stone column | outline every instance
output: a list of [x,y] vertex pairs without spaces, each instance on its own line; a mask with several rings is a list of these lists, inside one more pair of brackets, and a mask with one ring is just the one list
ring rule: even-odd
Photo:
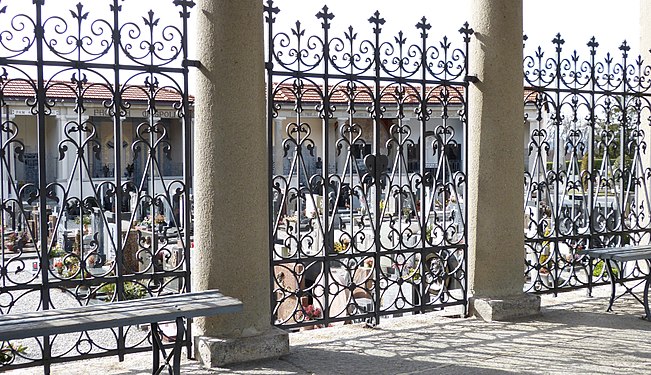
[[640,28],[640,49],[641,53],[647,64],[651,64],[649,60],[651,57],[651,26],[649,23],[649,17],[651,17],[651,3],[647,0],[640,0],[640,16],[639,20]]
[[240,299],[245,307],[241,313],[195,320],[195,347],[197,358],[210,367],[283,355],[289,353],[288,334],[271,326],[270,301],[268,211],[268,175],[264,61],[263,56],[263,23],[262,2],[258,0],[201,0],[195,10],[197,17],[197,56],[202,65],[198,72],[196,96],[194,150],[194,196],[195,214],[194,235],[195,247],[192,252],[192,287],[195,291],[218,288],[226,295]]
[[[651,1],[645,0],[640,0],[639,24],[640,28],[640,53],[644,61],[645,66],[651,65],[651,24],[649,24],[649,17],[651,17]],[[651,129],[649,121],[651,113],[647,107],[641,111],[641,129],[645,132],[644,140],[647,146],[642,157],[642,163],[643,171],[650,167],[650,160],[649,155],[651,151],[648,146],[651,145]],[[646,198],[644,190],[640,189],[636,198],[638,205],[642,203],[648,212],[650,202],[643,202]],[[641,225],[648,227],[651,222],[651,215],[645,215]],[[646,236],[641,244],[650,243],[651,239]],[[649,76],[645,77],[648,81]],[[649,182],[647,178],[647,183]]]
[[478,83],[470,85],[469,120],[469,197],[468,201],[470,309],[472,313],[486,320],[504,320],[539,313],[540,297],[523,293],[524,275],[523,192],[523,178],[521,130],[523,125],[523,69],[522,64],[523,6],[521,0],[472,0],[472,27],[475,31],[469,57],[470,73],[477,75]]

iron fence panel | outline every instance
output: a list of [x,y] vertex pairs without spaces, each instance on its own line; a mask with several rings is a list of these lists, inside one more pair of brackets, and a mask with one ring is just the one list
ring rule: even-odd
[[[191,177],[190,169],[191,103],[188,87],[187,25],[193,1],[175,0],[161,4],[174,10],[172,20],[134,3],[115,0],[84,2],[36,0],[28,4],[24,1],[3,1],[0,5],[0,145],[0,194],[2,201],[0,220],[0,314],[102,303],[189,290],[190,199]],[[148,350],[150,334],[136,326],[112,330],[92,331],[1,344],[0,369],[42,365],[48,368],[51,363]]]
[[339,34],[332,31],[334,15],[326,5],[316,15],[322,30],[313,34],[298,20],[288,28],[278,27],[276,20],[279,11],[270,0],[265,5],[268,87],[268,124],[270,183],[270,256],[272,324],[286,328],[309,327],[337,322],[369,320],[378,323],[381,316],[420,312],[451,306],[465,306],[467,301],[466,155],[467,151],[467,52],[472,30],[466,24],[459,31],[460,37],[434,41],[429,35],[431,26],[424,17],[416,26],[417,37],[412,43],[402,32],[387,37],[381,32],[385,21],[378,12],[369,17],[370,30],[357,30],[351,26]]
[[[540,47],[524,58],[526,141],[524,187],[526,273],[527,279],[526,292],[556,292],[577,288],[587,288],[608,282],[607,271],[601,262],[596,262],[576,253],[579,248],[649,243],[651,228],[649,206],[649,157],[646,149],[651,92],[649,80],[650,69],[640,57],[633,59],[629,57],[629,46],[624,42],[619,48],[619,54],[601,53],[594,37],[587,44],[587,53],[583,57],[576,51],[567,53],[563,48],[564,41],[559,34],[552,40],[554,50],[551,54]],[[628,279],[640,279],[649,273],[647,262],[630,262],[619,266],[619,271]]]

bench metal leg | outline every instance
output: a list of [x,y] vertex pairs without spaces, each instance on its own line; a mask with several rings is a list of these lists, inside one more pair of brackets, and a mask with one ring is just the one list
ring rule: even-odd
[[611,288],[611,294],[609,303],[608,307],[606,311],[608,312],[612,312],[612,307],[614,302],[616,298],[616,286],[617,282],[616,278],[612,269],[611,261],[608,259],[604,261],[606,269],[606,270],[610,280]]
[[645,311],[645,315],[643,318],[646,320],[651,320],[651,310],[649,306],[649,292],[651,281],[651,273],[647,276],[644,289],[643,302],[644,307]]
[[[152,374],[156,375],[161,374],[166,368],[169,374],[174,375],[180,375],[182,349],[185,335],[185,326],[183,317],[178,317],[175,322],[176,324],[176,337],[173,347],[168,356],[162,341],[162,332],[159,330],[157,322],[151,324],[152,337],[151,335],[152,343],[153,361]],[[161,354],[162,354],[164,362],[162,365],[160,364]]]
[[184,339],[184,334],[185,330],[183,318],[179,317],[176,320],[176,325],[177,331],[176,338],[173,350],[173,371],[174,375],[180,375],[182,343]]
[[160,353],[162,344],[160,341],[160,337],[158,329],[158,323],[151,323],[151,331],[152,349],[153,355],[152,374],[156,374],[160,373]]

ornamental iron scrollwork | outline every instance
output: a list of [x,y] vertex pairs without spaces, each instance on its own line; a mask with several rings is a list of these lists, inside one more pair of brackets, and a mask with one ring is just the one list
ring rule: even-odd
[[[0,0],[0,148],[0,194],[2,201],[0,217],[0,315],[95,304],[187,291],[189,287],[189,261],[191,237],[191,175],[190,171],[192,98],[188,94],[188,66],[187,37],[189,12],[195,2],[186,0],[167,0],[158,6],[170,8],[168,12],[138,8],[139,4],[117,0],[86,2],[56,0],[20,1]],[[85,358],[145,351],[151,344],[150,333],[136,326],[117,329],[83,332],[0,344],[6,361],[0,363],[2,370],[69,361]]]
[[369,27],[362,29],[351,27],[336,32],[335,16],[326,5],[315,16],[322,29],[313,32],[301,20],[282,26],[277,20],[280,10],[269,0],[264,7],[268,45],[266,63],[268,78],[268,129],[270,170],[270,256],[272,324],[288,329],[328,325],[335,322],[362,321],[379,322],[380,317],[457,307],[463,311],[467,301],[467,218],[466,198],[468,47],[473,32],[466,23],[454,37],[437,40],[429,36],[432,26],[425,17],[419,19],[413,34],[400,32],[393,36],[382,32],[385,19],[377,11],[368,19]]
[[[629,55],[630,48],[625,41],[615,54],[601,52],[594,37],[587,44],[587,49],[582,56],[578,51],[564,51],[564,39],[558,33],[552,41],[554,50],[546,51],[540,46],[524,58],[525,93],[525,123],[528,145],[525,156],[524,190],[525,260],[526,292],[554,292],[579,288],[588,288],[608,282],[608,272],[602,262],[593,261],[577,253],[581,248],[649,244],[651,232],[648,189],[651,167],[648,161],[647,140],[651,91],[651,67],[639,56],[633,59]],[[649,272],[647,262],[630,262],[619,265],[620,276],[632,280],[644,278]]]

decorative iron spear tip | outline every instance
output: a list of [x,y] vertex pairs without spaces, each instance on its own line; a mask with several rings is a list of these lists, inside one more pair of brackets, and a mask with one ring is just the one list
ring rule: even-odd
[[625,56],[627,56],[627,52],[630,51],[630,46],[628,45],[626,40],[625,39],[621,45],[620,44],[619,50],[623,52]]
[[173,4],[176,6],[185,6],[189,8],[191,8],[195,6],[197,4],[192,0],[174,0]]
[[427,31],[431,29],[431,24],[428,23],[426,17],[423,16],[420,21],[420,22],[415,25],[417,29],[421,30],[421,38],[425,39],[428,36]]
[[376,10],[373,16],[367,20],[370,21],[368,22],[375,24],[375,26],[373,30],[374,33],[378,34],[381,30],[380,26],[384,24],[385,23],[384,19],[380,17],[380,13]]
[[558,32],[556,36],[552,41],[552,43],[556,44],[556,52],[560,53],[562,49],[562,46],[565,42],[565,40],[561,38],[561,34],[559,33]]
[[317,18],[322,19],[325,21],[330,21],[335,17],[333,13],[330,12],[328,7],[325,5],[320,12],[315,15]]
[[272,0],[267,0],[266,6],[265,4],[263,8],[264,12],[265,12],[273,14],[276,14],[280,12],[280,10],[279,8],[274,6],[274,1]]
[[599,46],[599,43],[597,42],[595,37],[593,36],[587,44],[588,47],[590,47],[590,53],[593,57],[594,56],[596,52],[596,48],[600,47]]
[[462,27],[458,30],[459,32],[460,33],[464,35],[463,41],[467,44],[470,40],[470,35],[472,35],[474,34],[474,30],[473,29],[469,27],[469,23],[467,22],[465,22]]

